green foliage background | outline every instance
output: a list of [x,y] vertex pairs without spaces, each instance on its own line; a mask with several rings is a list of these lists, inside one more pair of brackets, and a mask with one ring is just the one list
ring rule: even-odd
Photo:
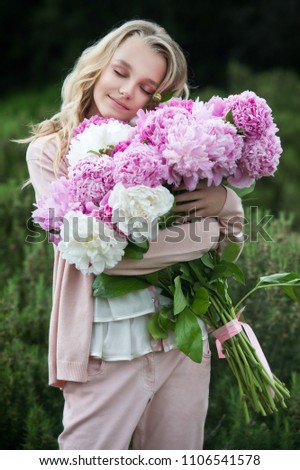
[[[1,449],[55,449],[57,436],[61,429],[62,397],[60,391],[47,386],[47,347],[49,315],[51,304],[52,247],[47,241],[34,243],[30,217],[34,195],[31,186],[21,189],[24,180],[28,177],[25,161],[25,146],[12,143],[11,139],[29,135],[28,123],[39,121],[55,112],[59,106],[59,85],[53,85],[39,92],[19,92],[1,100],[0,157],[0,235],[1,239],[0,254],[0,443]],[[254,284],[259,276],[281,271],[299,271],[299,233],[300,211],[298,202],[300,170],[298,166],[300,122],[300,79],[294,72],[282,70],[254,73],[247,67],[231,61],[227,70],[227,89],[205,88],[196,91],[200,98],[207,99],[213,94],[225,95],[250,88],[268,100],[279,128],[284,151],[279,168],[274,178],[261,180],[245,203],[249,223],[245,229],[251,234],[251,206],[259,206],[259,220],[266,214],[275,216],[265,227],[271,240],[267,241],[260,236],[247,243],[239,264],[244,270],[247,281],[247,287],[232,286],[233,296],[237,299]],[[254,416],[246,426],[237,394],[237,388],[229,370],[217,356],[212,342],[213,365],[209,412],[207,422],[205,449],[300,449],[300,381],[299,356],[300,308],[279,292],[270,290],[258,293],[247,303],[246,319],[253,326],[274,372],[292,390],[288,408],[266,418]]]

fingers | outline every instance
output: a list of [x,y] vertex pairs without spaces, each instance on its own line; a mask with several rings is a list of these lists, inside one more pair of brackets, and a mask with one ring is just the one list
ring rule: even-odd
[[204,206],[199,199],[197,200],[189,201],[185,202],[179,201],[176,198],[176,205],[174,209],[174,212],[178,213],[183,212],[197,211],[202,209],[205,207]]
[[212,186],[208,187],[206,181],[200,181],[195,190],[190,192],[185,190],[183,185],[181,185],[173,191],[175,199],[176,206],[173,213],[182,215],[181,221],[185,222],[196,218],[207,217],[215,217],[221,211],[226,199],[226,189],[222,186]]
[[[195,189],[196,190],[203,189],[208,187],[207,182],[208,181],[204,179],[199,181]],[[185,186],[184,183],[181,183],[178,187],[174,187],[173,190],[173,192],[179,191],[183,191],[185,192],[187,191]],[[193,192],[192,190],[191,192]]]
[[187,192],[187,191],[180,193],[174,195],[175,197],[176,204],[193,202],[203,198],[203,196],[202,192],[198,190],[199,191]]

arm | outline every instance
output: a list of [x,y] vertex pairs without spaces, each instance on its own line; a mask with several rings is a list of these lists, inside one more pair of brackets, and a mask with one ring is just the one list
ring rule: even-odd
[[216,217],[209,217],[187,224],[183,224],[159,231],[158,236],[156,241],[150,243],[150,248],[142,260],[123,259],[117,266],[112,269],[106,271],[107,274],[116,275],[140,275],[154,272],[176,263],[196,259],[200,257],[205,253],[212,249],[216,249],[221,252],[225,246],[230,242],[238,243],[242,250],[243,242],[243,226],[244,214],[240,198],[230,188],[224,188],[225,192],[225,202],[219,213]]
[[240,245],[240,254],[242,250],[244,243],[243,229],[244,221],[244,212],[241,200],[233,190],[229,188],[226,188],[227,194],[226,200],[224,205],[218,216],[219,223],[220,229],[220,234],[218,246],[218,252],[221,253],[224,248],[227,244],[231,242],[236,243]]
[[183,221],[186,221],[197,218],[214,216],[218,218],[220,226],[220,236],[219,240],[218,251],[221,253],[227,243],[231,242],[238,243],[242,249],[243,243],[243,229],[244,213],[241,201],[234,191],[221,185],[208,187],[206,181],[202,180],[198,184],[195,190],[190,192],[184,190],[182,186],[175,190],[176,207],[174,212],[184,213]]
[[[38,138],[30,143],[27,149],[26,158],[30,179],[31,182],[35,191],[36,201],[40,200],[44,196],[48,196],[50,193],[50,188],[51,182],[58,178],[57,177],[54,172],[53,165],[55,156],[57,149],[57,144],[55,138],[55,134],[50,135]],[[59,176],[67,176],[67,164],[63,158],[59,170]]]
[[214,218],[207,218],[200,221],[196,221],[189,224],[184,224],[173,226],[163,230],[159,230],[157,240],[150,242],[149,250],[144,254],[144,258],[140,260],[128,259],[122,259],[114,268],[104,271],[108,274],[113,275],[139,275],[146,274],[157,271],[176,263],[192,260],[198,258],[211,249],[217,248],[220,231],[218,221]]

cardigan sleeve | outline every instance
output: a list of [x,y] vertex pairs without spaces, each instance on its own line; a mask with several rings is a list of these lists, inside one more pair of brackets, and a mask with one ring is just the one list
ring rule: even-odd
[[237,243],[240,247],[240,253],[243,247],[243,228],[244,214],[241,200],[233,190],[226,188],[227,193],[225,203],[217,217],[209,217],[195,222],[172,227],[159,231],[156,241],[150,243],[150,247],[142,260],[122,259],[114,268],[104,271],[108,274],[113,275],[139,275],[151,273],[169,266],[178,262],[182,262],[197,259],[210,250],[215,249],[220,253],[229,242]]
[[[27,165],[29,173],[30,181],[35,191],[36,201],[39,201],[44,196],[48,196],[50,193],[51,182],[57,179],[53,165],[55,156],[57,149],[57,144],[55,138],[55,134],[51,134],[47,136],[40,137],[30,143],[27,149],[26,156]],[[65,159],[63,158],[58,169],[58,176],[67,176],[67,165]]]

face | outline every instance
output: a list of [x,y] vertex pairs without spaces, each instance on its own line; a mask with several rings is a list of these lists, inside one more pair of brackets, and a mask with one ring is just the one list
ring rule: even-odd
[[93,102],[89,112],[89,116],[98,113],[104,117],[114,118],[124,121],[129,121],[135,116],[137,111],[145,106],[157,89],[163,79],[166,72],[166,59],[149,46],[140,37],[130,37],[123,42],[118,48],[114,54],[110,62],[102,72],[95,84],[93,94]]

